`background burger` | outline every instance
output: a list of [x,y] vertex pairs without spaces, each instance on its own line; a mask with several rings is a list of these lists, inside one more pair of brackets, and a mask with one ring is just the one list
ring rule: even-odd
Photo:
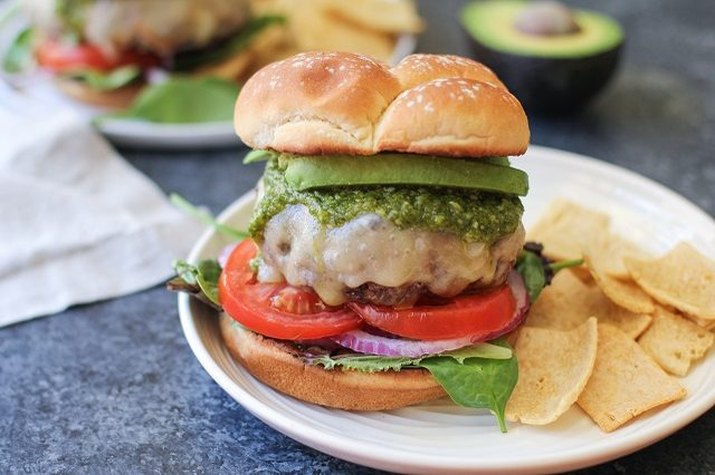
[[250,39],[267,24],[276,21],[276,17],[250,18],[248,0],[205,0],[200,2],[189,0],[26,0],[24,6],[31,20],[35,57],[40,66],[56,75],[60,89],[77,99],[98,105],[123,108],[129,105],[144,83],[149,69],[159,68],[182,73],[206,72],[229,79],[233,78],[232,71],[242,70],[244,65],[233,65],[232,61]]
[[[247,81],[236,103],[235,128],[242,140],[254,148],[245,161],[268,160],[247,238],[218,263],[178,264],[179,277],[169,287],[193,291],[223,310],[221,330],[229,350],[254,376],[283,393],[312,403],[353,410],[382,410],[418,403],[447,394],[460,405],[490,408],[505,431],[504,408],[518,377],[517,361],[503,337],[520,325],[529,304],[547,280],[539,254],[523,250],[522,203],[528,187],[526,174],[510,166],[505,156],[523,154],[529,142],[528,122],[521,106],[489,69],[471,60],[454,56],[410,55],[394,68],[357,54],[312,52],[298,55],[263,68]],[[516,262],[528,280],[512,269]]]

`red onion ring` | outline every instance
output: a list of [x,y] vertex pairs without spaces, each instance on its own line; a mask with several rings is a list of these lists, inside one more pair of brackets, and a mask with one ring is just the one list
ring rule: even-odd
[[507,281],[515,301],[515,308],[512,318],[504,328],[486,335],[473,336],[473,335],[452,339],[428,341],[412,340],[401,338],[393,338],[369,333],[363,330],[355,330],[344,333],[331,338],[336,343],[359,353],[383,356],[393,356],[417,358],[427,355],[437,354],[457,349],[480,342],[491,340],[510,332],[522,323],[527,313],[529,306],[529,300],[523,279],[517,271],[511,270],[508,276]]
[[455,339],[423,341],[398,338],[390,338],[371,334],[361,330],[353,330],[332,338],[336,343],[359,353],[383,356],[394,356],[416,358],[431,354],[435,354],[457,349],[472,344],[470,336]]
[[[530,307],[529,297],[524,282],[523,278],[518,271],[513,269],[508,273],[507,282],[512,292],[515,302],[515,309],[511,320],[508,325],[504,328],[482,337],[478,341],[486,341],[494,339],[506,334],[514,330],[523,323]],[[476,343],[477,341],[472,342]]]
[[232,252],[236,247],[239,243],[233,243],[224,247],[219,254],[217,260],[222,269],[224,268],[227,261],[229,257]]

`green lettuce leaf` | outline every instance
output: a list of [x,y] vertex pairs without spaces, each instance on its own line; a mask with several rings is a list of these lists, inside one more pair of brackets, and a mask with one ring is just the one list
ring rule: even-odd
[[513,352],[510,346],[499,340],[493,343],[485,342],[466,347],[441,354],[438,356],[448,356],[461,364],[468,358],[504,359],[505,360],[512,358]]
[[190,215],[199,221],[207,225],[212,227],[217,231],[232,239],[241,240],[250,237],[249,233],[232,228],[224,224],[220,223],[208,212],[197,207],[178,194],[172,193],[170,196],[170,202],[178,208]]
[[547,284],[547,278],[545,269],[541,257],[534,252],[523,250],[519,255],[515,266],[516,270],[521,274],[529,297],[529,302],[534,302]]
[[465,407],[482,408],[489,409],[496,417],[501,431],[506,433],[505,410],[506,405],[518,379],[518,364],[515,354],[509,359],[468,358],[461,363],[452,358],[445,358],[441,356],[427,358],[420,362],[420,366],[428,370],[444,389],[455,403]]
[[96,119],[100,122],[107,118],[126,118],[143,120],[158,123],[191,123],[214,122],[230,122],[233,117],[234,104],[239,92],[239,87],[236,83],[216,78],[197,78],[176,76],[162,83],[147,86],[135,100],[128,110],[102,116]]
[[542,255],[543,247],[540,243],[527,242],[518,257],[514,268],[521,274],[531,303],[535,302],[538,297],[544,288],[549,285],[553,277],[558,271],[583,264],[583,259],[564,260],[555,262],[550,261]]
[[216,260],[201,260],[196,266],[182,260],[178,260],[174,262],[174,269],[178,276],[167,283],[168,290],[187,292],[214,307],[220,310],[221,308],[218,292],[218,282],[221,272],[221,268]]
[[311,364],[323,366],[325,369],[330,370],[337,368],[342,368],[348,370],[353,370],[370,373],[387,371],[389,370],[398,371],[406,367],[412,367],[416,366],[420,359],[415,359],[407,357],[388,357],[373,355],[353,354],[338,356],[322,355],[308,359]]
[[[338,367],[346,369],[372,373],[391,370],[397,371],[406,367],[418,367],[425,358],[435,358],[434,356],[427,356],[415,358],[405,357],[390,357],[355,353],[351,354],[334,356],[322,355],[310,359],[310,363],[323,366],[326,370]],[[512,355],[511,348],[489,343],[480,343],[471,346],[448,352],[443,353],[435,357],[451,359],[458,364],[463,364],[468,358],[502,359],[510,359]]]
[[23,71],[30,67],[33,63],[32,44],[34,36],[34,30],[29,27],[19,32],[10,44],[3,57],[2,63],[2,67],[5,72],[12,73],[18,73]]
[[351,354],[334,356],[322,355],[306,358],[308,363],[323,366],[326,370],[340,368],[371,373],[390,370],[397,371],[406,368],[420,367],[428,370],[454,401],[461,406],[490,409],[496,417],[501,431],[506,433],[505,407],[518,379],[518,366],[516,357],[508,343],[499,340],[491,343],[481,343],[457,350],[436,355],[418,358],[398,357],[387,357],[371,355]]
[[118,89],[129,84],[139,78],[141,74],[140,69],[137,66],[129,65],[117,68],[107,72],[90,69],[72,71],[64,76],[84,82],[90,87],[95,90],[102,91],[110,91]]

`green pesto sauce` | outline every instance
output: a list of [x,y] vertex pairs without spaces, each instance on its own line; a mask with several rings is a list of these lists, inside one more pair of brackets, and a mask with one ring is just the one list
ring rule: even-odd
[[62,19],[64,28],[63,33],[74,35],[77,42],[83,35],[87,13],[87,9],[97,0],[55,0],[55,11],[58,17]]
[[368,186],[299,191],[295,190],[286,182],[283,170],[276,159],[271,159],[267,164],[264,176],[265,195],[256,206],[249,228],[250,234],[260,242],[266,224],[274,216],[290,205],[303,204],[320,223],[328,227],[338,227],[365,213],[375,213],[401,229],[418,229],[430,231],[449,232],[457,235],[466,242],[482,242],[490,244],[515,230],[520,222],[524,210],[518,196],[470,190],[413,186]]

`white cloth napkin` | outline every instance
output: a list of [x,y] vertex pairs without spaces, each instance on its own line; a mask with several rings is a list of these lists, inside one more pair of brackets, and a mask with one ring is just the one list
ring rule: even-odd
[[173,208],[158,187],[123,160],[86,122],[72,111],[27,98],[20,100],[6,90],[0,97],[0,327],[24,320],[61,311],[71,305],[124,295],[153,286],[170,277],[172,259],[185,256],[200,231],[200,225]]

